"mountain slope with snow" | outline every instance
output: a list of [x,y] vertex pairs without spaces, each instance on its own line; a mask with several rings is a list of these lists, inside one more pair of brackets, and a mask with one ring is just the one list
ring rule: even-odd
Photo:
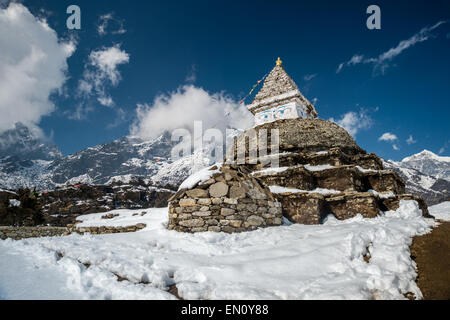
[[27,127],[20,123],[16,123],[15,128],[6,131],[0,134],[0,188],[9,189],[16,189],[22,187],[27,187],[32,188],[36,187],[43,188],[50,188],[54,185],[51,179],[51,171],[50,167],[54,160],[62,159],[62,154],[56,146],[46,143],[39,138]]
[[[68,156],[63,157],[57,148],[42,142],[33,136],[27,128],[19,124],[16,128],[0,136],[0,141],[4,141],[3,149],[0,147],[0,188],[7,189],[16,189],[22,187],[45,189],[51,189],[57,186],[67,184],[105,184],[112,179],[116,181],[122,180],[127,181],[132,176],[144,179],[150,179],[156,185],[175,188],[195,170],[194,162],[199,169],[216,162],[212,155],[215,145],[214,141],[203,143],[203,150],[175,160],[171,160],[171,150],[179,143],[171,140],[171,135],[167,132],[152,140],[143,140],[137,137],[124,137],[114,141],[85,149]],[[240,130],[231,130],[224,143],[231,141],[239,134]],[[14,140],[19,142],[14,144]]]
[[[395,170],[405,180],[407,192],[418,195],[425,199],[428,205],[433,205],[441,202],[450,200],[450,180],[444,178],[450,176],[450,163],[448,160],[450,157],[440,157],[429,151],[425,150],[424,151],[406,158],[400,162],[389,160],[383,163],[386,168]],[[434,177],[433,172],[438,175]]]

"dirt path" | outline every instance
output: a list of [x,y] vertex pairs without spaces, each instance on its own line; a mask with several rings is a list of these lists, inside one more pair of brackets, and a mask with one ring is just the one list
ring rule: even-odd
[[418,268],[418,276],[417,283],[422,292],[423,296],[425,300],[450,300],[450,222],[439,221],[440,225],[434,229],[431,233],[423,236],[414,238],[413,243],[410,249],[412,257],[417,264]]

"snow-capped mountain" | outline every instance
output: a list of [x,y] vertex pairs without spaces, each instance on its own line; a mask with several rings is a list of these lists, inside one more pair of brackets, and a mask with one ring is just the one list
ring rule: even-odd
[[384,161],[384,166],[388,169],[392,169],[398,172],[405,181],[408,192],[419,195],[425,199],[430,206],[450,199],[450,157],[441,157],[429,151],[425,150],[424,151],[406,158],[400,162],[396,162],[391,160]]
[[38,186],[41,188],[48,188],[54,186],[50,178],[51,174],[49,166],[55,161],[62,158],[62,154],[56,146],[44,142],[31,132],[29,128],[20,123],[16,123],[15,128],[4,132],[0,136],[0,188],[15,189],[22,187],[28,187],[32,188]]
[[[13,136],[15,140],[21,142],[16,146],[9,146],[6,142],[4,148],[0,153],[0,188],[7,189],[16,189],[20,187],[26,187],[42,189],[51,189],[59,185],[90,184],[105,184],[112,181],[121,181],[125,183],[132,177],[140,177],[151,180],[154,185],[176,188],[183,180],[193,173],[193,162],[202,168],[212,164],[213,160],[211,155],[214,148],[214,143],[203,143],[203,150],[174,161],[170,158],[172,149],[178,142],[171,141],[171,135],[167,132],[155,139],[145,141],[136,137],[123,137],[112,142],[85,149],[69,156],[63,157],[57,148],[38,141],[25,126],[20,125],[14,132],[8,132],[7,136]],[[232,139],[240,133],[236,129],[227,139]],[[14,141],[10,139],[4,141]]]
[[401,161],[402,166],[413,168],[423,173],[440,179],[444,179],[450,181],[450,157],[439,156],[428,150],[424,150],[424,151],[406,158]]

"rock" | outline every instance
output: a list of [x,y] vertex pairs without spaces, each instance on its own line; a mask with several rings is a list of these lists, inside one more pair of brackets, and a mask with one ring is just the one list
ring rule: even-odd
[[231,220],[230,223],[231,226],[234,227],[238,228],[241,227],[242,223],[242,221],[238,220]]
[[184,220],[179,222],[179,223],[181,226],[190,227],[202,227],[205,223],[203,219],[197,218],[199,219]]
[[223,201],[223,203],[227,204],[236,205],[238,204],[238,200],[236,199],[228,198],[224,198]]
[[251,226],[260,226],[264,223],[264,219],[262,217],[254,215],[251,216],[247,218],[247,223]]
[[238,199],[245,198],[246,194],[246,192],[245,188],[238,186],[232,186],[230,189],[230,193],[229,197],[233,199]]
[[193,212],[192,215],[198,217],[204,217],[209,216],[211,215],[211,211],[196,211],[198,212]]
[[206,190],[200,189],[196,188],[198,189],[187,190],[186,193],[188,196],[188,197],[196,199],[202,198],[206,198],[208,195],[208,191]]
[[204,205],[209,206],[211,203],[211,199],[209,198],[200,198],[202,199],[198,199],[197,202],[200,205]]
[[223,226],[221,230],[226,233],[231,233],[229,234],[236,232],[236,228],[234,228],[230,226]]
[[233,215],[235,212],[235,210],[233,209],[226,208],[222,208],[220,212],[222,216],[224,216]]
[[178,216],[178,219],[181,220],[185,220],[190,219],[192,218],[192,214],[182,214]]
[[273,224],[276,225],[281,225],[282,223],[282,219],[280,218],[274,218],[273,220]]
[[223,182],[217,182],[209,187],[209,192],[210,196],[214,198],[218,198],[226,196],[228,193],[228,189],[229,189],[227,184]]
[[213,179],[211,178],[209,179],[200,185],[203,187],[204,187],[214,184],[216,181]]
[[182,207],[176,207],[175,210],[176,213],[178,214],[182,213],[183,209]]
[[182,207],[184,207],[195,206],[196,205],[196,201],[193,199],[182,199],[179,201],[179,205]]
[[206,220],[206,223],[209,225],[215,226],[219,224],[219,221],[215,219],[208,219],[210,220]]

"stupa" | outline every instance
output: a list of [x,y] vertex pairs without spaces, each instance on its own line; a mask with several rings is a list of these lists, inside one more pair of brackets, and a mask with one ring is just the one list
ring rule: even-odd
[[[234,146],[226,154],[236,155],[237,145],[242,138],[245,142],[245,163],[230,161],[229,157],[220,165],[207,169],[188,178],[180,187],[179,192],[169,200],[169,229],[186,232],[219,231],[232,233],[253,230],[260,227],[276,226],[282,224],[282,215],[293,223],[308,224],[321,224],[329,214],[340,220],[352,218],[359,214],[366,218],[373,218],[386,211],[397,210],[401,200],[415,200],[425,216],[429,216],[426,202],[419,197],[405,193],[405,183],[395,171],[385,169],[379,157],[362,149],[345,129],[330,121],[317,119],[318,114],[313,105],[303,96],[278,59],[274,68],[266,79],[263,86],[248,109],[255,115],[255,127],[245,132],[235,140]],[[261,132],[272,132],[273,128],[278,130],[279,141],[277,154],[270,154],[270,146],[259,141]],[[278,156],[279,167],[271,167],[272,163],[264,158]],[[262,145],[269,150],[258,150]],[[252,155],[258,154],[256,161]]]
[[252,104],[246,107],[255,115],[255,125],[259,125],[265,123],[283,119],[304,118],[316,118],[318,114],[311,102],[304,97],[295,83],[285,70],[282,64],[282,60],[278,58],[276,65],[265,80],[262,88],[256,96]]

